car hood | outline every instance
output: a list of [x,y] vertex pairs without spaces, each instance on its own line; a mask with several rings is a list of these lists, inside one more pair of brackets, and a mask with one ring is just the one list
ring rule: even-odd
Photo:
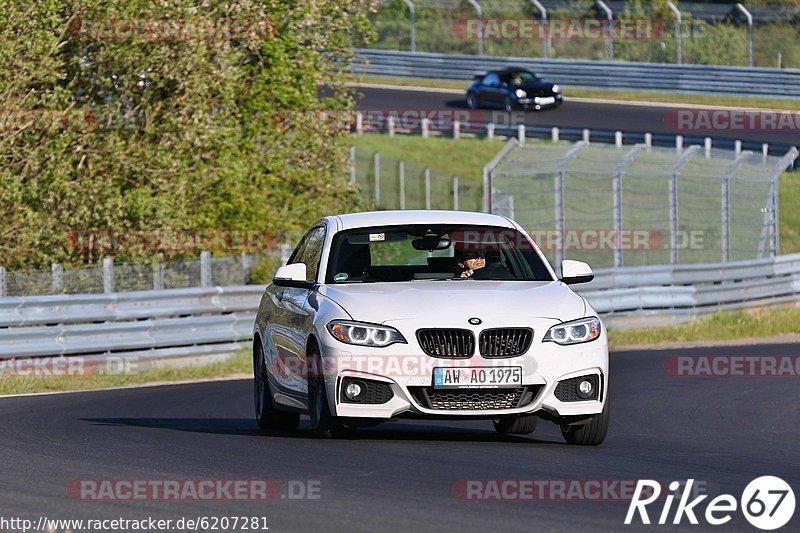
[[510,316],[536,318],[547,318],[564,321],[583,317],[586,309],[584,300],[558,281],[546,282],[453,280],[380,283],[347,284],[320,287],[320,294],[337,302],[354,320],[377,323],[405,319],[446,317],[497,316]]

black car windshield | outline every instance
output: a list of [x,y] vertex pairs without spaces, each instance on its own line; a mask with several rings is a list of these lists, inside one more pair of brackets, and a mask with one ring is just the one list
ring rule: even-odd
[[333,239],[325,282],[329,284],[383,282],[404,282],[418,280],[464,280],[553,281],[552,275],[529,240],[517,229],[488,226],[435,225],[406,225],[363,228],[339,232]]
[[510,73],[504,81],[507,83],[523,84],[533,82],[537,82],[538,78],[533,73],[526,71],[518,71]]

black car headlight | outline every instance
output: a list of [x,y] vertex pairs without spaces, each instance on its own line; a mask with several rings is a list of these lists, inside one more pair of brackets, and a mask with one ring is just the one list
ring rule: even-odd
[[515,92],[516,97],[519,98],[524,98],[528,95],[527,94],[524,90],[520,89],[517,89]]
[[558,93],[560,92],[560,88],[559,85],[555,84],[552,88],[553,93]]
[[329,323],[327,327],[331,335],[338,340],[344,343],[363,346],[374,347],[384,347],[396,343],[408,343],[400,332],[391,327],[359,322],[340,320],[335,320]]
[[601,333],[601,325],[600,320],[596,317],[590,317],[556,325],[550,328],[545,335],[542,342],[554,342],[561,345],[567,345],[583,343],[592,341],[598,338]]

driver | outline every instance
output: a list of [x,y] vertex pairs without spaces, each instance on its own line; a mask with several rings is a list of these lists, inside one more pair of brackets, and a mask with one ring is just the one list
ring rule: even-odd
[[486,252],[480,250],[476,251],[468,250],[457,253],[456,257],[458,270],[455,277],[479,279],[515,279],[513,275],[503,267],[499,260],[487,263]]

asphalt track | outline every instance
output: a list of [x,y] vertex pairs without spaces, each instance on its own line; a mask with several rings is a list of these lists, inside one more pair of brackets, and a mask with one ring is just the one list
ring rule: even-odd
[[[763,143],[777,143],[796,145],[800,143],[800,131],[796,129],[778,131],[726,130],[712,131],[679,131],[669,126],[675,124],[676,107],[668,105],[632,105],[624,104],[569,101],[569,93],[565,94],[566,101],[561,107],[536,112],[530,111],[524,114],[524,124],[532,126],[550,126],[597,129],[672,135],[681,134],[686,136],[722,138]],[[386,89],[359,87],[358,108],[363,111],[414,110],[444,110],[467,109],[464,95],[432,90],[419,91],[408,89]],[[486,116],[494,112],[504,116],[508,115],[498,110],[484,110]]]
[[[738,498],[748,481],[763,475],[778,475],[800,492],[800,407],[797,402],[798,377],[744,378],[694,378],[669,376],[662,365],[671,355],[798,355],[799,344],[612,353],[610,395],[613,407],[610,433],[603,446],[592,448],[565,446],[555,425],[542,421],[532,437],[500,437],[487,422],[396,422],[360,431],[350,439],[323,441],[312,438],[305,416],[298,432],[260,432],[252,417],[250,379],[133,389],[0,399],[0,448],[2,455],[2,482],[0,486],[0,516],[31,518],[172,518],[206,516],[264,516],[270,531],[620,531],[627,509],[626,501],[464,501],[453,496],[454,483],[465,479],[608,480],[658,479],[664,481],[694,479],[704,482],[710,495],[729,493]],[[273,478],[286,487],[291,479],[319,481],[319,500],[276,499],[269,501],[86,501],[67,496],[70,479],[248,479]],[[689,526],[685,520],[681,527],[640,525],[626,530],[715,530],[707,524]],[[717,530],[755,531],[738,511],[730,522]],[[783,531],[798,531],[800,510]]]

